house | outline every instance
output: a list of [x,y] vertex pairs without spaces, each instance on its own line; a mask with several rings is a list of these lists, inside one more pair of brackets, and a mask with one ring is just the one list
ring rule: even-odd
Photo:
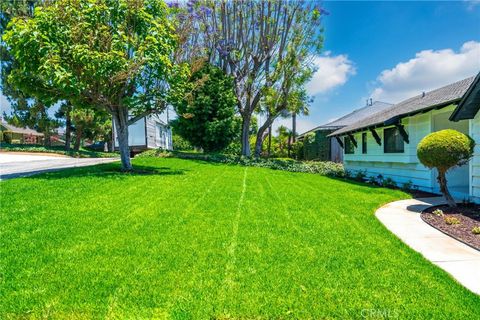
[[[392,106],[392,104],[378,101],[373,102],[370,98],[365,107],[360,108],[338,119],[310,130],[298,136],[299,141],[304,141],[304,158],[308,160],[333,161],[338,162],[343,162],[343,151],[336,139],[328,137],[332,132],[345,127],[366,118],[367,117],[382,111]],[[315,135],[313,141],[306,141],[305,138],[312,133]]]
[[12,125],[1,119],[0,124],[0,141],[13,144],[42,144],[44,139],[44,134],[32,129],[28,128],[20,128]]
[[[129,126],[129,144],[130,148],[134,153],[148,149],[155,149],[160,148],[169,150],[173,149],[172,142],[172,133],[170,127],[165,122],[161,120],[159,114],[152,114],[138,120]],[[114,134],[115,148],[118,148],[118,141],[116,135],[115,125],[113,132]]]
[[[380,176],[392,178],[397,184],[401,184],[410,182],[421,190],[429,192],[439,193],[435,170],[430,170],[421,164],[416,155],[417,144],[429,133],[445,129],[454,129],[474,137],[480,142],[480,122],[477,115],[479,94],[479,76],[468,78],[429,92],[424,92],[416,96],[403,101],[381,112],[333,132],[329,137],[335,137],[343,148],[344,154],[344,164],[347,170],[354,171],[364,171],[369,176]],[[479,151],[477,146],[475,159],[468,165],[452,169],[448,172],[447,177],[450,190],[453,196],[462,199],[480,200],[480,166]]]
[[475,140],[476,144],[473,157],[470,163],[469,169],[470,175],[470,179],[469,194],[472,200],[480,203],[480,111],[480,72],[476,77],[473,83],[465,94],[455,110],[450,117],[450,120],[456,122],[469,121],[469,132],[471,137]]

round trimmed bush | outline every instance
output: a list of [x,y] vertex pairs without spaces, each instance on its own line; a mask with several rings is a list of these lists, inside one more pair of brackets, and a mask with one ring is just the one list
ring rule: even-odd
[[473,155],[474,141],[467,135],[455,130],[450,129],[446,129],[428,135],[419,142],[417,149],[417,155],[422,164],[430,168],[442,168],[447,170],[455,166],[460,166],[468,162]]
[[440,185],[440,190],[445,196],[450,206],[455,206],[455,203],[448,190],[445,175],[447,171],[453,167],[466,164],[473,155],[475,143],[469,136],[455,130],[449,129],[436,132],[430,134],[421,140],[417,147],[417,155],[421,163],[430,168],[436,168],[438,171],[438,181]]

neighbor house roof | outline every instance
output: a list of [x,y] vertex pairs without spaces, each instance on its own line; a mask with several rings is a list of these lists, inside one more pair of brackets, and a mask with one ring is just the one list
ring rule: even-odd
[[298,136],[302,137],[311,132],[315,132],[321,130],[336,130],[350,125],[379,112],[383,111],[388,108],[392,106],[392,104],[384,102],[379,101],[375,101],[370,105],[357,109],[350,113],[340,118],[323,125],[314,128]]
[[369,128],[390,125],[397,123],[403,118],[434,109],[438,109],[459,101],[473,83],[475,77],[471,77],[429,92],[421,94],[403,101],[383,111],[354,123],[348,126],[334,132],[329,136],[335,136],[344,134]]
[[3,127],[8,131],[15,133],[32,135],[37,136],[43,136],[44,134],[36,131],[27,127],[28,128],[20,128],[7,123],[8,122],[2,121],[1,120],[0,125]]
[[474,118],[480,109],[480,71],[474,81],[459,103],[457,107],[451,115],[450,120],[455,121],[470,119]]

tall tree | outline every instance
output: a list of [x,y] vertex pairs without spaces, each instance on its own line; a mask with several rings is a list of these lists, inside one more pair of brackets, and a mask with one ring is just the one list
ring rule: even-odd
[[[321,16],[325,12],[316,1],[288,0],[276,0],[264,1],[260,0],[230,1],[223,0],[215,1],[210,0],[198,1],[190,0],[186,5],[200,23],[197,32],[191,35],[190,41],[184,42],[195,48],[201,47],[205,48],[205,54],[209,56],[210,62],[220,67],[228,74],[233,76],[234,80],[238,111],[242,117],[242,133],[241,138],[243,155],[250,156],[249,132],[252,115],[256,111],[265,91],[273,86],[275,79],[271,76],[280,63],[288,54],[288,48],[291,43],[296,42],[298,46],[297,50],[303,50],[313,55],[319,52],[322,42]],[[277,78],[278,82],[283,78]]]
[[65,127],[65,150],[70,151],[71,141],[72,123],[71,119],[71,115],[73,107],[71,103],[69,101],[65,101],[65,102],[61,104],[58,110],[56,111],[55,116],[60,121],[62,121],[62,125],[66,126]]
[[173,53],[176,45],[175,28],[168,15],[168,7],[160,0],[56,0],[52,4],[36,8],[32,19],[15,18],[10,24],[4,38],[20,67],[12,71],[8,79],[23,91],[28,92],[38,97],[67,100],[76,105],[86,106],[107,112],[112,115],[116,127],[123,170],[131,170],[128,140],[128,125],[149,113],[162,111],[166,106],[169,84],[182,78],[185,69],[173,62]]
[[275,73],[272,77],[274,80],[272,86],[265,89],[264,95],[258,109],[267,116],[265,121],[259,128],[256,136],[255,151],[255,156],[259,157],[262,151],[263,141],[266,136],[266,131],[278,117],[286,117],[293,113],[305,112],[308,108],[308,105],[311,100],[308,96],[304,86],[311,77],[313,69],[310,65],[302,63],[301,55],[297,54],[294,44],[291,44],[290,54],[283,60],[279,62]]
[[[51,103],[47,103],[25,93],[9,83],[7,79],[13,69],[18,67],[14,58],[5,42],[0,39],[0,68],[1,72],[0,77],[0,91],[6,97],[10,104],[10,114],[4,114],[5,119],[16,126],[23,127],[27,126],[35,129],[45,134],[44,142],[47,146],[50,142],[51,129],[57,126],[56,121],[48,115],[48,109]],[[33,15],[35,4],[41,2],[47,2],[38,0],[22,0],[18,1],[0,1],[0,35],[4,34],[10,21],[16,17],[27,19]]]
[[236,99],[233,90],[233,81],[231,77],[225,75],[222,70],[206,62],[197,70],[192,73],[186,85],[181,88],[178,93],[178,99],[172,101],[173,106],[178,116],[172,123],[175,132],[188,141],[195,147],[200,147],[206,152],[220,151],[227,147],[237,135],[239,127],[235,113]]

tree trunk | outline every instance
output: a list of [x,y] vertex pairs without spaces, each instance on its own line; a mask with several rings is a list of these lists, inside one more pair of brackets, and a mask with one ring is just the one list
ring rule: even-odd
[[288,136],[287,147],[287,155],[290,159],[291,156],[292,142],[292,136],[291,132]]
[[130,152],[128,142],[128,108],[119,108],[114,112],[113,116],[119,147],[122,165],[122,171],[131,171],[132,167],[130,159]]
[[446,172],[442,170],[438,170],[438,175],[437,179],[440,186],[440,190],[444,196],[447,202],[447,204],[451,207],[456,207],[456,203],[449,191],[447,185]]
[[80,147],[83,133],[83,128],[81,126],[77,126],[77,129],[75,137],[74,151],[77,152],[78,152]]
[[263,135],[264,129],[262,132],[261,127],[257,133],[255,144],[255,153],[254,153],[256,158],[259,158],[261,155],[263,144]]
[[268,143],[268,157],[272,156],[271,155],[271,148],[272,132],[272,127],[271,124],[269,128]]
[[275,119],[269,117],[265,122],[258,130],[256,137],[255,148],[255,157],[258,158],[261,156],[262,149],[263,143],[265,137],[264,134],[267,129],[271,126],[274,120]]
[[66,119],[65,139],[65,150],[68,151],[70,150],[71,142],[71,125],[72,127],[71,121],[71,117],[70,113],[71,111],[71,107],[70,103],[68,103],[67,108],[65,115]]
[[250,125],[251,118],[249,114],[248,116],[242,116],[243,122],[242,120],[242,125],[241,146],[241,155],[243,156],[250,157],[251,154],[250,145],[249,139]]
[[296,113],[294,113],[296,112],[292,113],[292,142],[295,143],[296,141]]

